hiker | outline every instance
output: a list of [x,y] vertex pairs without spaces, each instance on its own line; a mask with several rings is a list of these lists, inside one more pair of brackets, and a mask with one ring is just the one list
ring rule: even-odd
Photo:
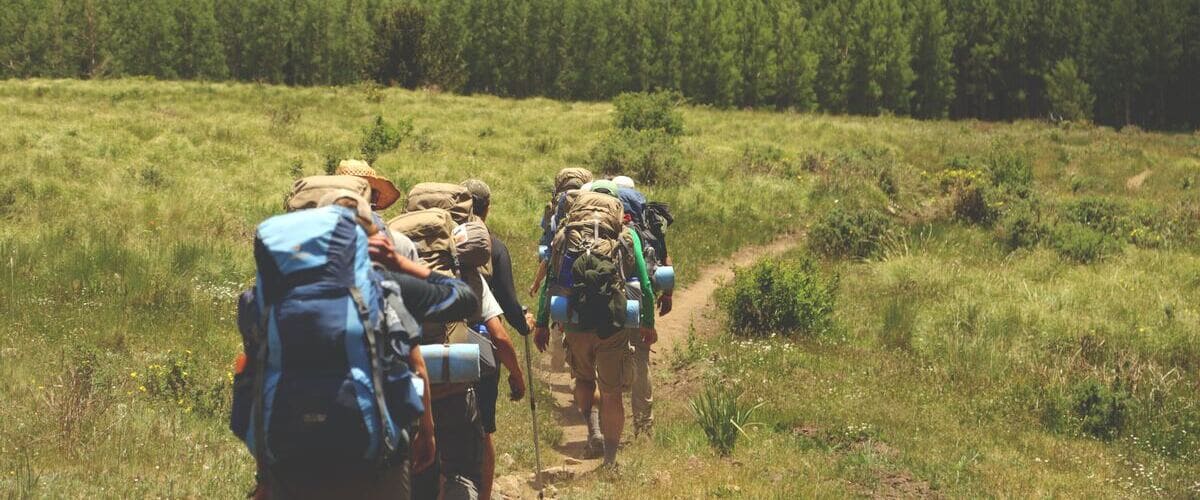
[[[256,260],[260,271],[254,288],[239,297],[237,322],[243,338],[244,355],[238,361],[230,426],[257,458],[259,469],[255,498],[410,498],[410,470],[421,471],[433,462],[435,445],[428,375],[419,345],[418,321],[459,319],[478,306],[478,299],[465,283],[432,275],[428,268],[395,254],[368,207],[363,179],[348,183],[331,175],[297,180],[288,203],[289,214],[268,219],[256,231]],[[357,304],[358,322],[348,322],[347,305]],[[345,296],[334,292],[347,281],[355,284]],[[341,388],[351,387],[358,397],[345,399]],[[381,268],[371,271],[366,259]]]
[[340,161],[334,175],[340,175],[357,177],[367,181],[370,188],[369,199],[374,218],[382,233],[393,240],[396,252],[413,262],[419,261],[415,246],[406,236],[394,234],[387,227],[379,213],[393,205],[400,197],[400,193],[392,181],[378,174],[366,161],[354,159],[347,159]]
[[[514,283],[511,259],[507,246],[498,238],[494,232],[490,232],[491,244],[491,273],[485,277],[492,294],[503,311],[505,320],[522,336],[530,335],[532,317],[520,303]],[[495,449],[493,437],[496,430],[495,418],[499,376],[481,380],[479,386],[480,404],[485,435],[485,451],[483,467],[483,484],[481,488],[481,498],[490,498],[495,474]],[[486,224],[490,212],[491,202],[491,188],[483,181],[476,179],[468,179],[461,184],[470,192],[473,200],[473,214]],[[505,333],[505,338],[497,342],[512,343]]]
[[490,273],[492,255],[491,236],[484,223],[473,214],[473,201],[465,186],[436,183],[420,183],[410,191],[405,213],[389,222],[394,232],[408,234],[416,242],[420,257],[438,272],[460,276],[481,298],[481,307],[470,315],[465,323],[461,322],[425,325],[422,343],[473,343],[480,348],[480,371],[474,380],[434,384],[433,411],[439,446],[439,456],[434,466],[414,478],[414,494],[420,498],[477,498],[482,495],[490,495],[490,478],[486,477],[484,463],[487,436],[485,424],[494,430],[495,399],[498,392],[499,364],[508,369],[510,397],[514,401],[522,399],[526,391],[523,373],[516,357],[516,352],[500,318],[503,313],[484,277]]
[[[562,168],[556,175],[551,199],[544,208],[541,224],[542,235],[539,241],[539,252],[548,255],[551,243],[558,230],[558,219],[564,216],[569,204],[569,193],[577,193],[583,190],[583,186],[592,182],[594,176],[588,169],[574,167]],[[562,343],[563,333],[561,326],[556,324],[552,326],[555,341],[550,343],[551,356],[550,369],[557,372],[566,371],[566,354]],[[530,296],[536,298],[543,285],[548,268],[547,256],[539,255],[540,263],[529,292]]]
[[[640,245],[636,234],[624,226],[622,205],[616,197],[618,187],[610,181],[595,181],[589,191],[578,196],[565,219],[560,221],[558,233],[553,240],[548,275],[540,295],[534,335],[539,350],[544,351],[550,342],[549,323],[552,313],[563,318],[568,361],[574,381],[575,404],[587,423],[589,432],[587,454],[592,457],[603,454],[605,466],[614,466],[624,424],[623,393],[629,390],[634,378],[630,337],[636,334],[647,347],[656,343],[657,334],[654,328],[654,293],[649,287]],[[637,274],[644,284],[642,300],[631,305],[623,292],[624,276]],[[567,307],[557,313],[550,311],[565,302]],[[630,319],[637,321],[639,326],[630,329]],[[599,388],[600,402],[596,406],[595,393]]]
[[[664,225],[671,223],[661,220],[664,215],[668,221],[673,221],[665,204],[648,203],[645,196],[635,188],[634,180],[626,176],[613,177],[613,183],[618,186],[618,197],[622,202],[626,223],[638,233],[645,252],[649,276],[655,276],[658,266],[670,266],[669,259],[665,248]],[[634,347],[635,379],[630,392],[630,396],[634,436],[650,435],[653,425],[653,392],[649,366],[650,346],[641,341],[640,336],[631,336],[631,342]],[[672,288],[662,289],[651,280],[655,288],[660,315],[666,315],[671,311],[673,303]],[[641,300],[642,288],[639,282],[631,279],[626,285],[626,295],[629,300]]]

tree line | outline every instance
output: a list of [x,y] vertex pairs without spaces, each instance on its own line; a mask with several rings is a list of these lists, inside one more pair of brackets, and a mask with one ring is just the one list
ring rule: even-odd
[[1037,118],[1092,119],[1102,124],[1191,129],[1200,123],[1200,0],[0,0],[0,77],[92,77],[144,75],[170,79],[240,80],[299,85],[342,84],[365,81],[408,87],[434,86],[448,91],[520,97],[537,95],[576,100],[606,99],[626,91],[676,89],[693,102],[715,105],[873,115],[887,113],[927,118],[953,117],[998,120]]

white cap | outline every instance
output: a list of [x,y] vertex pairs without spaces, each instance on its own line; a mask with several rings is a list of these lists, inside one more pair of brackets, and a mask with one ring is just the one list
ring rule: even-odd
[[635,187],[635,183],[633,179],[627,176],[621,176],[613,177],[612,181],[619,187],[632,189]]
[[581,186],[580,189],[582,191],[590,191],[592,186],[592,182],[589,181]]

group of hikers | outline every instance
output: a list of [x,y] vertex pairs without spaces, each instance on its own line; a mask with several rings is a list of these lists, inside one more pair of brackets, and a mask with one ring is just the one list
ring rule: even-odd
[[[673,221],[667,205],[648,201],[628,176],[597,180],[584,168],[564,168],[555,176],[554,189],[542,217],[538,275],[529,290],[538,300],[532,313],[518,299],[508,247],[487,228],[493,194],[485,182],[472,178],[459,184],[419,183],[406,194],[403,213],[385,222],[379,214],[403,197],[395,185],[361,160],[342,160],[334,174],[296,180],[282,213],[259,224],[255,237],[256,282],[239,297],[237,319],[244,346],[236,364],[230,426],[257,460],[256,498],[372,498],[491,499],[496,460],[494,438],[501,366],[507,370],[510,401],[522,400],[533,383],[529,333],[540,351],[551,350],[551,370],[571,369],[576,407],[588,425],[587,458],[603,458],[603,466],[615,466],[625,420],[623,394],[630,391],[635,435],[650,434],[653,423],[649,362],[650,348],[657,340],[654,315],[671,311],[674,279],[663,232]],[[508,326],[526,339],[526,369],[522,369]],[[537,456],[537,408],[533,408],[534,443]]]

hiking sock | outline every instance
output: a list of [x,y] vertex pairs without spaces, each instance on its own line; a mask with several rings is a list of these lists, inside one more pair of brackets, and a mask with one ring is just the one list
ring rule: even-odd
[[589,440],[593,441],[598,439],[602,439],[602,434],[600,424],[599,410],[594,407],[588,416],[587,416],[589,436]]

